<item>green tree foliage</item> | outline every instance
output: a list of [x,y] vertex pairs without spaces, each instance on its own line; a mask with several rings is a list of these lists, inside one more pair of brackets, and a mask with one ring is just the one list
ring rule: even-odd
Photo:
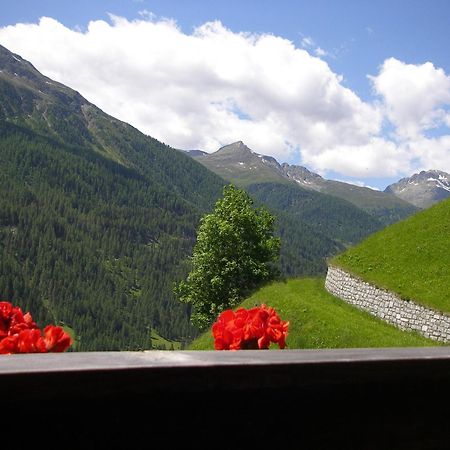
[[274,277],[276,272],[273,263],[279,255],[280,247],[280,239],[274,236],[274,227],[275,217],[263,207],[254,208],[252,199],[246,192],[232,185],[224,186],[223,197],[217,201],[213,212],[204,216],[201,220],[192,258],[192,270],[185,281],[180,282],[175,288],[175,292],[181,302],[193,304],[191,319],[193,324],[201,329],[208,327],[221,311],[234,306],[253,290]]

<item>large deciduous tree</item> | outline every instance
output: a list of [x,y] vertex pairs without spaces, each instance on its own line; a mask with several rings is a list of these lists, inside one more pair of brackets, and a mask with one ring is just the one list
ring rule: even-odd
[[191,318],[192,323],[200,329],[206,329],[223,310],[234,307],[248,294],[257,287],[274,278],[276,272],[274,262],[279,257],[280,239],[274,236],[274,227],[275,217],[263,208],[254,208],[252,198],[244,191],[228,184],[224,189],[222,198],[217,201],[213,212],[202,217],[197,235],[197,239],[191,259],[192,269],[185,280],[176,285],[175,292],[180,301],[192,304],[193,308]]

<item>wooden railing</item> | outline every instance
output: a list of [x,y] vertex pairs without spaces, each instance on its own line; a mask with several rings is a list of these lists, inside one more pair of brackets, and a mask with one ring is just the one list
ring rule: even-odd
[[[0,384],[2,396],[2,448],[29,448],[37,442],[47,448],[168,448],[240,448],[321,449],[450,449],[450,347],[428,348],[351,349],[343,350],[290,350],[200,351],[97,352],[81,353],[6,355],[0,357]],[[8,439],[23,446],[6,447]]]

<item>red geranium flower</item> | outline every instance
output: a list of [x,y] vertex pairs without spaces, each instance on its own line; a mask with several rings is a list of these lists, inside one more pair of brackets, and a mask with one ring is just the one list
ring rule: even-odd
[[289,322],[281,320],[275,310],[271,307],[267,308],[264,303],[259,307],[255,307],[248,310],[244,308],[238,308],[235,312],[230,309],[222,312],[212,327],[212,332],[214,339],[215,350],[263,349],[268,349],[271,343],[277,343],[281,349],[285,348]]
[[42,337],[39,329],[26,329],[8,336],[0,341],[0,354],[23,353],[39,353],[46,352],[45,342]]
[[22,310],[18,307],[14,307],[10,302],[0,302],[0,354],[28,353],[60,352],[64,351],[72,345],[73,339],[60,327],[49,325],[44,330],[44,336],[33,320],[30,313],[23,314]]

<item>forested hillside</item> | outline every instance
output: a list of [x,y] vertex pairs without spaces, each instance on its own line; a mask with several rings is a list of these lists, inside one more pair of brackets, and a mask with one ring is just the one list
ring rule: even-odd
[[367,213],[345,200],[292,185],[275,183],[250,184],[247,188],[248,192],[260,201],[269,206],[274,210],[310,225],[316,232],[333,239],[337,242],[346,245],[358,242],[365,237],[383,227],[382,223],[375,219]]
[[[52,321],[63,322],[72,327],[81,341],[80,349],[149,348],[150,328],[156,328],[160,334],[173,339],[186,339],[193,333],[188,324],[188,310],[172,299],[171,288],[173,281],[184,275],[184,260],[191,250],[201,210],[165,189],[148,177],[81,148],[66,147],[2,122],[0,143],[2,176],[0,191],[0,290],[2,297],[21,305],[42,323]],[[219,194],[220,182],[211,179],[211,191]]]
[[150,336],[153,329],[166,338],[182,341],[191,339],[196,332],[189,324],[189,309],[173,299],[172,284],[187,273],[186,258],[191,252],[199,219],[213,204],[222,191],[224,181],[184,155],[105,114],[74,91],[42,76],[30,64],[0,46],[0,167],[3,175],[0,190],[0,297],[19,305],[41,323],[62,323],[72,328],[77,336],[76,350],[107,350],[151,348]]

